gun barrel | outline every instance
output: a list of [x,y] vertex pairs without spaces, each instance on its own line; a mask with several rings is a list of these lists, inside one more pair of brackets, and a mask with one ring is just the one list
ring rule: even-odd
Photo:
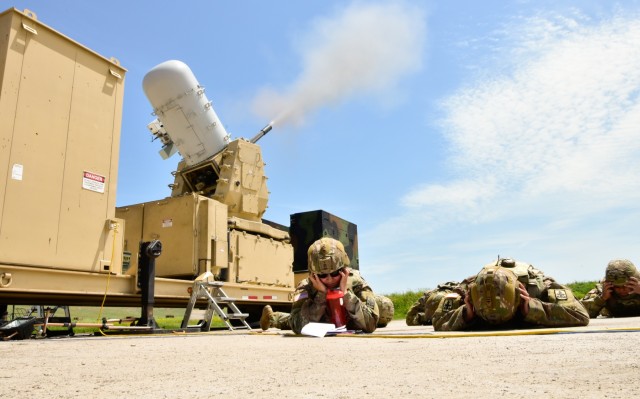
[[272,123],[271,123],[267,125],[256,134],[250,141],[250,142],[255,144],[256,142],[270,131],[272,130]]

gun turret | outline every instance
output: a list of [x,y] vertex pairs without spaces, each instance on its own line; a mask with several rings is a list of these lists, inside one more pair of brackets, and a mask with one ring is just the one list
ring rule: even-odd
[[258,132],[250,141],[250,142],[255,144],[255,143],[265,135],[272,130],[272,128],[273,122],[271,122]]
[[264,163],[257,141],[272,129],[273,121],[259,131],[251,140],[239,139],[231,141],[227,133],[206,96],[204,91],[187,65],[179,61],[172,60],[160,64],[150,70],[143,79],[143,88],[154,109],[157,119],[147,126],[155,138],[161,140],[163,147],[160,153],[164,159],[179,151],[183,158],[174,174],[174,183],[169,185],[172,190],[171,197],[177,197],[189,193],[196,193],[216,200],[228,206],[227,215],[259,222],[266,209],[269,194],[266,184],[267,178],[264,174]]

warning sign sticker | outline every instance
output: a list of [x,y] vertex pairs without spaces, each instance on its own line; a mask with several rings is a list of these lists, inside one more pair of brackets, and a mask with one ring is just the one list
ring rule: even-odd
[[21,164],[14,164],[12,168],[12,179],[21,181],[23,178],[23,165]]
[[83,173],[82,188],[88,190],[100,193],[104,193],[105,187],[106,177],[91,172],[85,171]]

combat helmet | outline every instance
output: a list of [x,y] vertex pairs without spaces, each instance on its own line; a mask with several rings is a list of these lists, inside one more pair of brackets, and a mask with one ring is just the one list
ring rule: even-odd
[[328,237],[324,237],[311,244],[308,250],[308,263],[309,271],[318,274],[330,273],[348,266],[350,262],[343,245],[340,241]]
[[513,318],[517,310],[520,303],[520,297],[518,288],[519,284],[517,276],[511,270],[498,266],[490,266],[484,268],[476,277],[470,288],[472,302],[476,314],[490,324],[500,324]]
[[380,295],[376,295],[375,300],[378,306],[379,310],[379,317],[377,327],[384,327],[393,319],[394,315],[394,305],[390,298]]
[[627,280],[631,277],[635,277],[640,278],[638,271],[635,266],[631,261],[624,259],[616,259],[610,261],[607,266],[605,276],[605,281],[613,283],[614,286],[622,286],[626,284]]

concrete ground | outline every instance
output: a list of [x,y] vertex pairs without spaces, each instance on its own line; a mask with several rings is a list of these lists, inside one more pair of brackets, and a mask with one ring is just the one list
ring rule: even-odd
[[0,398],[37,397],[73,398],[167,398],[214,397],[237,398],[258,397],[299,398],[429,398],[438,397],[455,398],[514,397],[541,398],[635,398],[640,381],[640,317],[615,319],[594,319],[588,327],[472,333],[435,333],[431,327],[408,327],[401,319],[371,334],[319,338],[295,336],[290,332],[271,329],[266,332],[241,330],[191,334],[161,334],[149,336],[122,336],[55,338],[0,342]]

